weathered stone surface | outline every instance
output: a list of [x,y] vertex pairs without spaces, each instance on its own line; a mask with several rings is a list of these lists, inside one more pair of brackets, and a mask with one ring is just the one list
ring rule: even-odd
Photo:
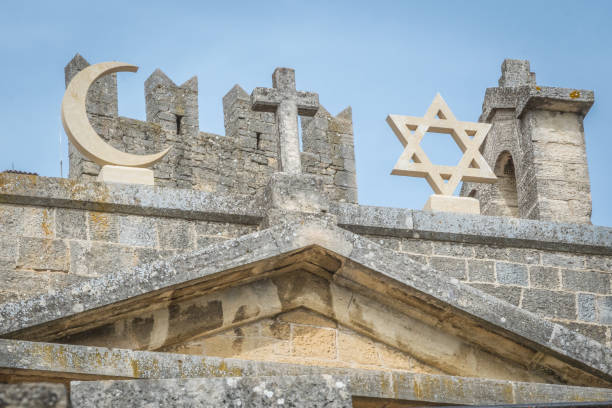
[[56,229],[56,236],[59,238],[87,240],[87,226],[86,213],[81,210],[77,210],[58,208],[55,213]]
[[523,265],[504,262],[498,262],[495,264],[497,280],[499,283],[523,286],[527,286],[528,280],[527,267]]
[[165,406],[231,407],[261,407],[280,406],[314,408],[348,408],[352,407],[348,381],[343,377],[333,377],[328,375],[312,376],[290,377],[241,377],[219,378],[116,381],[75,381],[71,383],[71,399],[73,408],[86,407],[138,407]]
[[466,278],[466,261],[462,259],[459,259],[447,257],[431,257],[429,261],[432,268],[439,271],[447,276],[452,277],[463,280],[467,279]]
[[576,304],[575,295],[561,292],[539,289],[525,289],[523,296],[523,307],[527,310],[546,316],[575,320],[576,316]]
[[581,293],[577,295],[578,316],[579,320],[589,322],[597,322],[596,304],[596,300],[594,295],[590,294],[585,294]]
[[64,241],[58,240],[39,238],[28,238],[24,237],[19,240],[19,257],[17,261],[17,267],[30,270],[38,270],[59,271],[64,272],[68,271],[69,257],[67,245]]
[[119,243],[127,246],[158,247],[156,223],[155,220],[147,217],[135,216],[121,216],[119,220]]
[[[553,324],[470,287],[434,269],[415,263],[409,256],[379,246],[367,239],[335,227],[315,217],[302,223],[282,225],[210,246],[191,254],[177,256],[172,259],[138,267],[131,272],[117,271],[52,295],[45,295],[16,304],[0,305],[1,326],[6,333],[118,302],[161,289],[182,285],[194,279],[208,278],[229,269],[258,261],[273,259],[281,254],[316,245],[363,266],[384,278],[427,295],[428,300],[454,308],[479,318],[498,328],[549,348],[553,329],[569,338],[570,330]],[[562,293],[525,289],[523,307],[558,318],[576,319],[575,296]],[[612,361],[574,347],[570,341],[561,348],[555,347],[556,352],[571,360],[577,360],[601,373],[612,372]],[[345,275],[354,281],[353,268],[335,272],[340,276]],[[378,291],[375,284],[366,280],[360,283]],[[576,341],[584,341],[579,336]]]
[[597,301],[599,313],[599,321],[604,324],[612,325],[612,296],[607,296],[603,297],[598,297]]
[[349,395],[356,397],[388,398],[402,400],[417,400],[442,403],[471,404],[508,404],[528,401],[532,403],[556,401],[603,401],[612,400],[612,391],[608,389],[490,380],[485,379],[425,374],[416,374],[400,370],[391,371],[364,370],[296,365],[258,361],[215,358],[180,354],[125,350],[31,342],[0,340],[0,367],[14,368],[20,373],[24,368],[54,373],[59,376],[68,371],[73,375],[93,374],[130,378],[190,378],[213,377],[221,381],[228,377],[249,377],[276,376],[315,376],[328,375],[348,378]]
[[215,194],[194,190],[132,185],[117,185],[65,179],[18,175],[3,173],[0,176],[0,202],[24,205],[35,205],[81,209],[109,212],[117,212],[141,215],[188,218],[198,220],[204,220],[256,224],[263,218],[263,211],[260,203],[250,197],[236,195],[228,196],[219,193]]
[[468,260],[468,278],[470,282],[495,282],[495,274],[494,263],[490,261]]
[[522,290],[521,288],[517,287],[502,286],[490,284],[476,283],[470,283],[470,285],[482,291],[490,294],[515,306],[519,307]]
[[13,408],[68,408],[69,406],[66,388],[63,384],[44,383],[4,384],[0,384],[0,407]]
[[611,293],[611,282],[612,274],[599,272],[570,270],[562,270],[562,284],[564,289],[568,290],[590,292],[594,293],[607,294]]
[[537,266],[530,266],[529,269],[529,280],[530,286],[535,288],[550,289],[559,289],[560,285],[560,272],[558,268]]

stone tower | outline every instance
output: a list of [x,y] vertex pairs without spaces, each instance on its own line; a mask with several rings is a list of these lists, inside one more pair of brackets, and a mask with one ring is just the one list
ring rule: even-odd
[[481,202],[482,214],[508,216],[541,220],[584,223],[590,223],[591,209],[590,187],[584,137],[583,119],[594,102],[593,91],[538,86],[528,61],[505,59],[498,87],[486,90],[480,121],[493,124],[482,150],[485,158],[499,179],[498,183],[491,185],[464,183],[460,195],[477,197]]

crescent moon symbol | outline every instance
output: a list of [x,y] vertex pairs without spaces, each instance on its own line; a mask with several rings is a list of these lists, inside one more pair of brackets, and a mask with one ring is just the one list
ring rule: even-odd
[[86,111],[86,99],[89,88],[96,80],[105,75],[117,72],[136,72],[139,67],[119,62],[106,62],[89,66],[81,71],[72,79],[67,88],[62,101],[61,116],[64,129],[71,143],[73,143],[84,156],[102,166],[107,165],[113,165],[131,167],[149,167],[163,158],[170,149],[170,147],[159,153],[148,155],[137,155],[126,153],[114,148],[103,140],[91,126]]

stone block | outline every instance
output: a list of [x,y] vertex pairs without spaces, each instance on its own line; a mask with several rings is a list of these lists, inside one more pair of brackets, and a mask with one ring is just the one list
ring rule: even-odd
[[[270,359],[277,354],[288,354],[289,347],[285,347],[286,351],[282,349],[282,345],[288,345],[289,342],[266,337],[254,336],[228,336],[213,336],[202,340],[202,350],[205,355],[220,357],[230,357],[244,359]],[[242,334],[242,328],[237,328],[234,333]]]
[[193,223],[189,221],[180,219],[171,219],[166,218],[158,220],[158,230],[160,246],[166,249],[175,249],[186,250],[195,248],[195,232]]
[[265,319],[260,322],[261,335],[265,337],[270,337],[281,340],[290,340],[291,334],[291,329],[290,324],[279,320]]
[[67,245],[64,241],[59,240],[36,238],[22,237],[19,242],[19,255],[17,263],[17,267],[22,269],[39,270],[59,271],[66,272],[69,270],[69,258]]
[[0,204],[0,234],[6,234],[13,235],[21,234],[22,232],[23,215],[24,207],[14,205]]
[[119,243],[129,246],[156,247],[158,243],[157,236],[156,220],[154,218],[137,216],[126,215],[119,218]]
[[380,245],[393,250],[398,251],[400,250],[400,239],[398,238],[390,237],[376,236],[371,235],[366,237],[368,238],[379,245]]
[[283,314],[278,318],[282,321],[286,322],[312,326],[323,327],[336,328],[337,324],[335,321],[324,316],[303,308],[299,308],[292,311]]
[[24,207],[22,215],[22,231],[19,232],[24,236],[29,237],[34,237],[51,239],[55,237],[55,209],[42,208],[38,207]]
[[530,287],[536,288],[549,289],[560,289],[560,272],[558,268],[537,266],[529,266],[529,283]]
[[93,241],[103,241],[109,243],[119,243],[119,220],[120,216],[112,213],[98,212],[92,211],[88,213],[87,220],[89,229],[90,239]]
[[[133,248],[133,256],[129,256],[132,254],[132,248],[126,248],[126,260],[132,263],[127,263],[125,267],[130,269],[130,265],[146,264],[163,259],[168,258],[176,254],[179,250],[165,250],[167,249],[160,250],[153,248]],[[184,249],[189,252],[190,248],[189,248]]]
[[0,280],[2,283],[2,290],[5,298],[20,299],[28,298],[40,293],[46,293],[50,286],[49,283],[49,275],[53,274],[64,275],[70,275],[65,273],[52,272],[48,273],[44,272],[39,272],[33,273],[29,271],[14,270],[14,269],[4,269],[0,270]]
[[199,236],[196,241],[198,249],[207,247],[208,246],[221,242],[228,240],[229,238],[224,237],[220,236]]
[[381,364],[378,354],[377,348],[375,342],[368,338],[351,331],[340,330],[338,333],[338,356],[341,361],[349,363],[354,363],[364,365],[377,365]]
[[400,250],[403,252],[421,254],[427,255],[431,255],[433,251],[433,243],[432,241],[417,239],[412,239],[406,238],[401,241],[401,246]]
[[589,322],[597,322],[596,301],[595,295],[589,294],[579,293],[577,295],[578,317],[579,320]]
[[83,276],[99,276],[115,272],[122,271],[126,272],[137,264],[137,259],[135,255],[134,248],[126,247],[122,245],[88,241],[70,241],[70,264],[71,273]]
[[68,398],[66,387],[62,384],[46,383],[39,383],[3,384],[0,384],[0,407],[13,408],[65,408],[69,407]]
[[470,285],[480,290],[505,301],[515,306],[518,306],[520,301],[522,289],[518,287],[496,286],[492,284],[474,283],[470,283]]
[[536,265],[540,264],[540,255],[541,251],[536,250],[527,248],[517,248],[511,247],[507,249],[507,251],[509,260],[513,262],[525,264]]
[[599,313],[599,322],[608,325],[612,325],[612,296],[602,296],[597,299],[597,305]]
[[151,169],[108,165],[104,165],[101,169],[97,178],[97,181],[107,183],[130,184],[154,185],[154,173]]
[[381,235],[392,235],[397,236],[397,232],[402,231],[411,230],[413,227],[412,210],[359,205],[333,202],[330,204],[332,213],[337,214],[339,225],[350,226],[351,230],[358,233]]
[[479,245],[475,247],[475,258],[482,259],[491,259],[505,261],[511,260],[510,259],[507,248],[500,247],[496,246],[491,246]]
[[495,282],[494,261],[477,260],[473,260],[469,259],[471,260],[467,260],[468,270],[468,278],[470,282]]
[[611,290],[611,279],[612,275],[609,273],[589,271],[562,270],[562,284],[564,289],[571,291],[589,292],[601,294],[610,294]]
[[562,322],[563,325],[571,330],[579,333],[585,336],[595,340],[600,343],[604,345],[606,344],[606,339],[607,327],[599,325],[593,324],[589,324],[573,322]]
[[329,202],[323,193],[323,180],[321,177],[303,174],[299,175],[283,173],[274,173],[272,176],[264,194],[264,201],[269,207],[286,211],[295,212],[316,213],[329,212]]
[[18,256],[19,248],[19,240],[18,235],[12,234],[0,234],[0,259],[16,261]]
[[564,253],[542,252],[542,264],[544,265],[560,267],[574,269],[584,269],[585,265],[585,256]]
[[433,246],[433,254],[438,255],[458,257],[473,258],[474,256],[474,249],[472,245],[456,242],[452,242],[434,241]]
[[478,200],[468,197],[463,197],[449,196],[438,194],[434,194],[430,196],[423,209],[424,211],[443,212],[457,213],[474,214],[480,214],[480,204]]
[[55,210],[56,232],[56,236],[59,238],[75,239],[82,240],[87,240],[87,219],[85,211],[71,209],[59,208]]
[[216,236],[231,238],[237,237],[248,234],[257,230],[257,226],[255,225],[238,224],[202,221],[195,221],[195,231],[197,235]]
[[280,407],[329,408],[351,408],[352,403],[348,380],[343,377],[324,375],[308,375],[310,376],[246,377],[148,380],[110,381],[71,381],[71,399],[73,408],[106,407],[167,407],[238,408],[244,407],[255,408],[276,406]]
[[589,269],[612,272],[612,256],[598,256],[595,255],[586,257],[586,268]]
[[452,277],[463,280],[467,280],[466,267],[466,260],[461,258],[441,257],[437,257],[433,256],[429,258],[429,265],[434,269],[438,271],[447,276]]
[[523,286],[528,286],[528,277],[527,268],[525,265],[503,262],[496,262],[495,266],[496,272],[497,281],[502,284],[516,285]]
[[333,360],[337,358],[336,339],[336,330],[326,328],[322,328],[307,326],[294,325],[292,336],[292,354],[295,356]]
[[538,289],[525,289],[523,295],[522,307],[532,312],[548,317],[576,320],[577,316],[576,309],[576,299],[574,294],[570,294],[563,292]]

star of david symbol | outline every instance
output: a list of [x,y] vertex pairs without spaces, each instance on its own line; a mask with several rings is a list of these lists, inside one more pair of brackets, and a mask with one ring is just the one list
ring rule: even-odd
[[[397,115],[388,115],[387,122],[405,148],[390,174],[425,178],[436,194],[452,196],[460,181],[464,181],[484,183],[495,183],[497,178],[481,154],[479,149],[492,125],[485,123],[458,121],[442,97],[438,93],[423,117],[417,117]],[[456,166],[433,165],[420,145],[426,132],[450,134],[464,154]]]

